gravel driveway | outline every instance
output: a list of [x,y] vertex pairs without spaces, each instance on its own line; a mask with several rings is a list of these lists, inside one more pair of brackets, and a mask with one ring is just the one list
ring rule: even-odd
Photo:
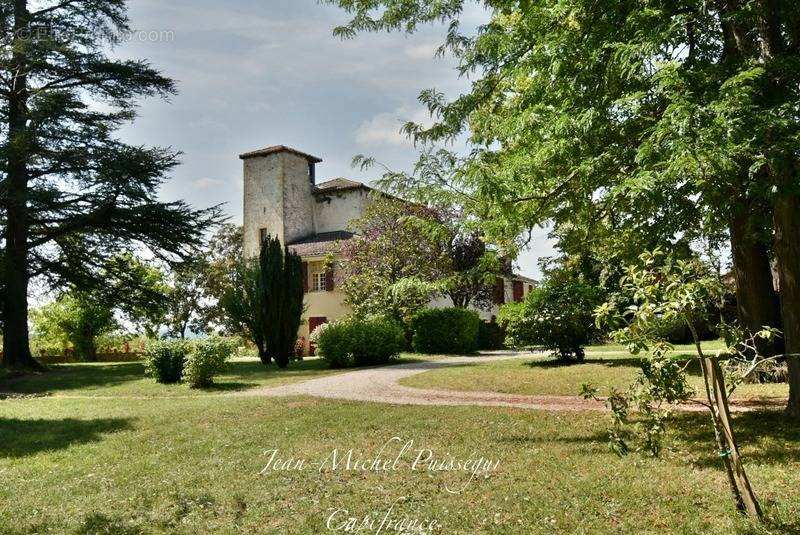
[[[256,388],[229,395],[240,396],[266,396],[270,397],[309,396],[334,399],[383,403],[399,405],[484,406],[509,407],[553,411],[607,411],[604,401],[584,400],[578,396],[537,395],[523,395],[492,392],[474,392],[412,388],[398,384],[400,379],[442,367],[465,364],[478,364],[491,361],[514,359],[530,359],[543,355],[534,353],[492,352],[476,356],[447,357],[437,360],[359,369],[283,386]],[[782,400],[772,401],[755,401],[731,400],[731,411],[738,412],[768,408],[780,408],[786,403]],[[703,411],[707,409],[699,404],[684,404],[680,408],[687,411]]]
[[538,355],[529,353],[495,352],[478,356],[449,357],[438,360],[361,369],[277,387],[257,388],[234,394],[238,396],[299,396],[303,395],[346,400],[376,402],[404,405],[497,406],[532,409],[566,411],[605,410],[605,403],[583,400],[576,396],[536,396],[481,392],[462,392],[412,388],[400,385],[398,381],[406,377],[442,367],[464,364],[477,364],[489,361],[511,359],[529,359]]

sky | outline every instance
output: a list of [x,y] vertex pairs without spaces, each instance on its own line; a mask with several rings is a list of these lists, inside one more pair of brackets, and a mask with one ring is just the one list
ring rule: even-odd
[[[317,0],[129,0],[132,32],[114,54],[147,60],[178,83],[179,94],[168,101],[153,99],[142,101],[137,122],[124,127],[120,136],[129,143],[172,147],[183,152],[182,163],[162,189],[163,199],[184,199],[199,208],[225,202],[225,210],[235,224],[242,222],[242,166],[238,154],[281,143],[324,159],[317,167],[318,182],[341,176],[367,183],[379,178],[377,169],[363,172],[350,166],[354,155],[367,155],[395,170],[411,171],[418,154],[411,142],[398,132],[405,121],[428,121],[427,111],[416,100],[421,89],[436,88],[452,98],[469,88],[469,79],[459,79],[453,58],[435,58],[435,51],[444,39],[445,28],[432,26],[409,36],[395,33],[361,34],[351,41],[333,37],[333,28],[348,21],[347,13],[336,7],[319,4]],[[517,268],[523,274],[539,278],[538,258],[554,254],[545,229],[536,231],[530,249],[519,257]],[[469,6],[462,19],[463,27],[474,27],[486,21],[486,13],[478,6]]]

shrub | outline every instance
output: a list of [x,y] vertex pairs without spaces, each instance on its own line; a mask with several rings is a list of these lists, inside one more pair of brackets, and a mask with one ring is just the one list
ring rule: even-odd
[[419,353],[436,354],[472,353],[477,351],[480,320],[477,312],[459,308],[449,308],[435,309],[429,308],[421,311],[414,316],[411,321],[412,339],[412,347],[414,351]]
[[228,340],[212,337],[205,340],[194,343],[191,351],[185,360],[183,374],[183,380],[192,388],[202,388],[211,386],[216,375],[225,371],[227,362],[236,347]]
[[505,331],[498,323],[494,322],[481,321],[479,325],[478,342],[478,348],[482,350],[495,350],[504,348],[505,335]]
[[361,319],[350,318],[330,323],[315,336],[317,345],[317,353],[333,367],[346,367],[385,364],[398,355],[404,345],[404,336],[402,328],[396,323],[390,320],[381,318]]
[[540,287],[529,293],[523,302],[504,305],[499,313],[499,321],[506,330],[506,343],[512,347],[523,347],[540,346],[551,351],[554,356],[566,362],[583,359],[584,355],[583,347],[595,337],[597,332],[594,320],[594,309],[599,303],[599,295],[595,287],[579,279],[562,277],[557,277],[548,280]]
[[155,378],[156,382],[167,384],[179,382],[182,378],[184,362],[189,352],[190,348],[186,342],[178,341],[159,341],[148,346],[145,352],[145,373],[149,376]]

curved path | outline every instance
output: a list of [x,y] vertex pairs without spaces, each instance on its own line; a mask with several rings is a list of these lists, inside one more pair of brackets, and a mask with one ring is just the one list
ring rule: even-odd
[[397,383],[403,378],[441,367],[465,364],[474,364],[497,360],[524,358],[529,359],[537,355],[529,353],[496,352],[479,356],[449,357],[443,359],[362,369],[276,387],[263,387],[232,394],[238,396],[310,396],[335,399],[407,405],[492,406],[559,411],[606,411],[605,403],[601,401],[586,401],[576,396],[560,396],[520,395],[491,392],[476,392],[422,389],[403,386]]

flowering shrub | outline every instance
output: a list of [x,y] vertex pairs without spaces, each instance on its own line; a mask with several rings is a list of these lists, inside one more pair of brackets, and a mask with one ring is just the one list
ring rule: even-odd
[[565,362],[584,360],[583,347],[595,337],[597,332],[594,320],[594,309],[599,303],[599,295],[595,287],[579,279],[559,277],[548,280],[541,286],[528,294],[523,302],[504,305],[500,310],[499,322],[507,331],[506,343],[512,347],[526,347],[539,346],[551,351],[554,356]]
[[309,342],[315,345],[319,343],[319,339],[322,334],[327,329],[330,324],[326,322],[317,326],[309,335]]

